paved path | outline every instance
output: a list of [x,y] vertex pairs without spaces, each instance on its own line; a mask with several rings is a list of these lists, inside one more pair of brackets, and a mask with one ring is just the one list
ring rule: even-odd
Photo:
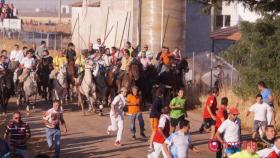
[[[82,116],[82,114],[75,105],[70,105],[65,107],[65,118],[69,131],[68,133],[62,135],[62,158],[103,158],[107,157],[114,158],[145,158],[147,154],[148,143],[146,139],[141,139],[140,137],[135,141],[130,140],[129,121],[127,117],[125,117],[125,127],[123,137],[123,141],[124,145],[121,147],[115,147],[113,144],[115,139],[115,135],[109,136],[106,134],[106,130],[109,123],[109,116],[107,115],[101,117],[95,114],[89,114],[86,116]],[[30,124],[32,133],[32,140],[30,143],[29,151],[32,156],[38,153],[51,153],[47,149],[44,134],[44,127],[41,121],[42,116],[42,111],[48,109],[51,105],[42,105],[28,116],[24,113],[23,119]],[[209,134],[199,134],[195,132],[199,127],[201,123],[201,115],[194,112],[189,112],[189,115],[191,123],[192,138],[193,142],[202,152],[201,154],[197,154],[191,151],[189,158],[207,158],[214,157],[214,153],[209,151],[207,145]],[[150,126],[147,112],[144,112],[144,118],[145,122],[146,134],[148,137],[150,134]],[[137,131],[139,129],[137,125]]]

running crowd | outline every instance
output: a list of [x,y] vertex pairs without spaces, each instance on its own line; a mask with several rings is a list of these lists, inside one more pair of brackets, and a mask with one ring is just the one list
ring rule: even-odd
[[[228,108],[228,98],[223,96],[219,109],[217,98],[220,90],[216,87],[212,89],[204,107],[203,116],[203,121],[199,133],[210,132],[209,143],[209,150],[215,151],[217,158],[225,157],[234,158],[280,158],[280,137],[276,137],[275,120],[275,113],[273,103],[273,98],[271,90],[267,88],[264,82],[260,80],[258,87],[260,94],[256,94],[256,103],[249,108],[246,115],[254,114],[253,130],[252,139],[244,141],[241,136],[241,120],[238,118],[239,112],[236,107]],[[157,158],[161,157],[170,158],[187,158],[189,149],[197,153],[202,152],[192,144],[190,129],[191,124],[188,118],[186,106],[187,102],[185,98],[185,89],[178,90],[177,95],[166,106],[164,103],[164,91],[160,88],[156,90],[150,110],[150,125],[152,130],[149,141],[148,158]],[[111,65],[121,61],[120,72],[127,71],[128,67],[133,59],[137,58],[145,69],[152,61],[153,57],[146,44],[143,50],[135,54],[130,42],[126,43],[125,49],[118,51],[114,46],[110,49],[101,44],[101,40],[97,39],[97,44],[90,44],[89,49],[83,52],[81,60],[77,60],[75,49],[73,44],[69,43],[67,49],[59,51],[59,54],[52,59],[46,47],[46,42],[42,41],[38,48],[34,45],[29,49],[24,46],[22,51],[17,44],[9,57],[7,57],[7,51],[2,49],[0,59],[0,74],[4,74],[8,63],[15,62],[19,63],[22,68],[28,70],[33,69],[37,60],[49,60],[55,72],[63,65],[68,62],[73,61],[79,66],[79,71],[83,71],[84,65],[88,58],[96,60],[102,60],[105,65]],[[114,145],[119,147],[123,145],[122,139],[124,127],[125,107],[130,121],[131,140],[136,140],[136,130],[135,123],[137,118],[140,128],[140,136],[146,139],[144,119],[141,112],[143,103],[140,93],[139,87],[133,86],[129,89],[122,87],[111,103],[110,114],[111,123],[107,129],[107,134],[117,133]],[[22,121],[22,116],[20,112],[14,112],[12,116],[12,122],[7,125],[5,130],[4,139],[0,141],[0,153],[2,157],[7,157],[18,154],[18,157],[28,158],[27,150],[28,142],[31,136],[32,130],[27,123]],[[45,128],[46,141],[50,149],[53,150],[56,158],[60,158],[61,131],[67,133],[67,128],[59,100],[53,100],[52,108],[45,112],[42,118]],[[167,47],[163,47],[159,56],[162,66],[158,73],[164,72],[170,61],[171,56],[178,60],[183,60],[179,50],[177,48],[172,54]],[[99,49],[106,48],[104,55]],[[40,155],[37,157],[44,157],[44,155]],[[243,151],[241,147],[245,147]]]

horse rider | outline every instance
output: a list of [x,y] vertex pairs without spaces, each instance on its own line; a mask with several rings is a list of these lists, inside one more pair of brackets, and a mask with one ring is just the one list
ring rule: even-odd
[[64,50],[59,50],[58,55],[54,57],[53,62],[54,69],[52,73],[54,73],[56,76],[56,74],[63,65],[67,64],[67,59],[65,55]]
[[67,63],[68,63],[72,61],[73,62],[75,62],[76,58],[76,53],[74,44],[71,42],[67,44],[69,45],[68,46],[65,52],[66,52],[65,55],[66,53]]
[[128,49],[124,49],[124,53],[122,58],[121,59],[121,63],[120,70],[117,76],[117,77],[119,80],[123,77],[126,72],[127,74],[130,65],[133,60],[133,59],[130,55],[130,53]]
[[163,47],[160,57],[160,62],[162,62],[161,72],[160,70],[159,75],[164,72],[168,70],[168,68],[170,65],[170,57],[171,57],[174,55],[169,52],[169,48],[165,47]]
[[34,58],[32,57],[32,53],[29,49],[26,54],[26,55],[25,59],[24,57],[20,64],[20,68],[22,69],[22,73],[18,78],[19,82],[19,86],[22,87],[24,82],[28,77],[29,76],[31,71],[35,68],[36,64],[36,62]]
[[45,41],[41,41],[41,45],[40,46],[36,48],[35,55],[37,60],[41,60],[41,59],[43,56],[43,52],[48,49],[46,47],[46,42]]
[[112,57],[110,51],[109,47],[108,49],[107,47],[105,50],[105,53],[103,53],[101,59],[104,63],[104,65],[107,70],[111,67],[112,61]]
[[3,85],[3,83],[6,87],[7,81],[5,76],[6,74],[6,72],[8,68],[8,63],[6,63],[6,56],[4,55],[0,55],[0,84]]
[[145,52],[145,55],[150,61],[151,62],[153,58],[153,53],[147,49],[149,48],[147,44],[145,44],[142,50],[142,52],[141,50],[138,54],[138,58],[141,58],[143,52]]
[[82,56],[76,60],[75,65],[79,66],[78,67],[78,80],[77,82],[79,82],[76,84],[80,85],[83,79],[84,75],[85,64],[90,60],[91,60],[90,56],[89,55],[88,50],[82,50]]
[[111,47],[111,54],[112,60],[111,58],[112,65],[117,65],[118,62],[122,57],[121,53],[118,51],[116,47]]
[[16,70],[18,67],[21,61],[24,57],[24,56],[23,52],[19,49],[19,45],[15,44],[14,47],[15,49],[11,51],[10,56],[11,65],[13,70]]

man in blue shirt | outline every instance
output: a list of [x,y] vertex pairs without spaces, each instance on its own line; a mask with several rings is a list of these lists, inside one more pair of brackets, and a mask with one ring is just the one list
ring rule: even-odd
[[[258,89],[260,92],[262,96],[263,100],[263,102],[267,103],[269,106],[273,108],[274,117],[275,119],[275,114],[274,107],[273,103],[274,99],[272,95],[272,94],[271,90],[267,88],[264,82],[265,81],[262,81],[258,82]],[[267,117],[268,125],[271,125],[272,124],[272,120],[271,119],[272,113],[267,113]]]

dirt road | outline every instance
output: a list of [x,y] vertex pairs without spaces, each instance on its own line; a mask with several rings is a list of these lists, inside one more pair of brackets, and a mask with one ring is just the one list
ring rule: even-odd
[[[101,117],[95,114],[90,113],[86,116],[82,116],[82,113],[77,109],[76,105],[65,106],[65,112],[64,116],[69,130],[68,134],[62,134],[62,140],[61,153],[63,158],[103,158],[107,157],[114,158],[145,158],[147,154],[148,143],[146,139],[141,139],[139,135],[139,129],[137,125],[138,137],[136,141],[132,141],[129,129],[129,121],[127,115],[125,118],[125,125],[123,137],[123,141],[124,145],[121,147],[115,147],[113,144],[115,139],[115,135],[107,136],[106,129],[110,122],[108,114]],[[34,157],[35,154],[42,153],[52,154],[47,148],[44,135],[45,131],[41,121],[43,111],[51,107],[51,104],[39,103],[41,105],[36,108],[34,112],[31,112],[29,116],[24,113],[23,120],[29,123],[31,127],[32,138],[29,144],[29,151],[30,157]],[[215,153],[209,151],[207,143],[208,142],[209,134],[199,134],[195,132],[199,127],[201,123],[201,119],[200,115],[194,112],[189,112],[189,116],[191,123],[192,139],[194,144],[201,150],[201,155],[190,151],[190,158],[209,158],[214,157]],[[144,118],[145,122],[146,134],[148,137],[150,134],[150,126],[148,116],[148,112],[144,112]],[[13,105],[9,107],[13,110]]]

